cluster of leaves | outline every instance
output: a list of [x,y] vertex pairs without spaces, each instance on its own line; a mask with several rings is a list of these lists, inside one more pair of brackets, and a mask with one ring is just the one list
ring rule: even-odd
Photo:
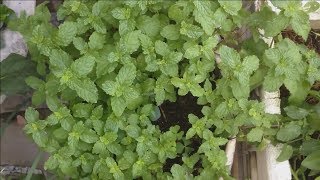
[[3,25],[3,23],[7,23],[9,19],[10,16],[13,15],[14,15],[14,11],[6,6],[2,4],[2,3],[1,1],[0,10],[0,16],[1,28]]
[[29,76],[34,75],[32,76],[37,76],[36,67],[34,62],[27,58],[17,54],[10,54],[9,56],[0,63],[0,81],[1,79],[0,93],[3,94],[9,95],[16,94],[23,94],[29,91],[30,93],[30,89],[28,85],[26,84],[25,79]]
[[[45,102],[53,113],[47,119],[39,120],[38,112],[32,108],[27,109],[26,114],[27,124],[25,128],[39,146],[51,154],[44,168],[55,171],[60,176],[66,175],[72,178],[101,179],[129,179],[141,177],[145,179],[187,179],[228,178],[225,155],[223,148],[229,138],[234,136],[258,144],[263,148],[268,141],[284,143],[283,151],[279,157],[280,161],[290,158],[293,153],[308,155],[303,164],[307,168],[319,171],[314,161],[319,151],[315,152],[308,149],[315,140],[305,142],[292,147],[291,142],[298,138],[311,139],[312,133],[319,129],[319,108],[307,107],[304,102],[305,97],[311,93],[310,88],[320,77],[320,58],[316,53],[287,39],[275,38],[276,44],[271,50],[261,38],[277,36],[285,28],[291,25],[294,30],[305,39],[311,27],[305,20],[307,12],[316,10],[317,3],[311,2],[302,8],[300,1],[278,1],[274,3],[282,11],[278,14],[274,13],[269,6],[264,5],[260,11],[253,13],[243,8],[241,1],[103,1],[69,1],[63,2],[58,12],[58,18],[64,22],[57,28],[49,23],[50,14],[43,4],[37,7],[35,15],[27,17],[23,15],[10,24],[10,28],[20,31],[27,41],[31,55],[37,59],[38,73],[44,76],[44,81],[35,77],[30,77],[25,80],[35,91],[34,97],[36,104]],[[180,131],[177,125],[163,132],[155,125],[160,115],[159,105],[166,101],[175,101],[177,96],[183,96],[189,93],[198,98],[197,103],[202,106],[202,116],[198,117],[192,114],[188,117],[191,128],[186,132]],[[272,115],[264,113],[264,105],[250,96],[250,92],[261,85],[268,91],[276,90],[283,85],[289,90],[291,95],[284,106],[285,113],[281,115]],[[242,27],[250,28],[253,36],[245,41],[237,41],[237,35],[233,32]],[[182,158],[182,163],[174,164],[169,172],[164,171],[167,159]],[[199,147],[189,146],[196,139],[201,142]],[[217,56],[222,63],[216,64]],[[264,30],[266,34],[260,34],[260,30]],[[216,69],[221,73],[211,73]]]

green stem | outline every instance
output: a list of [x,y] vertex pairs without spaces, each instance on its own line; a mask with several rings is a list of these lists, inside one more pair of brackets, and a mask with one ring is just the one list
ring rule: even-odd
[[303,140],[304,138],[303,137],[301,138],[295,139],[286,143],[290,144],[297,141]]
[[31,180],[33,173],[37,166],[42,156],[42,151],[40,151],[37,155],[34,161],[33,162],[32,167],[31,165],[31,170],[30,168],[25,179],[26,180]]
[[295,180],[299,180],[299,178],[297,174],[292,168],[291,166],[290,168],[291,172],[294,179]]

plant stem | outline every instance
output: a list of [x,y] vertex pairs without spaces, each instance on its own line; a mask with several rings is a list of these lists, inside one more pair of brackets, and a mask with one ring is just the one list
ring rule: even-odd
[[42,151],[40,151],[37,155],[34,161],[33,162],[32,167],[31,165],[31,170],[30,168],[25,179],[26,180],[31,180],[33,173],[37,166],[42,156]]
[[291,166],[290,168],[291,172],[294,179],[295,180],[299,180],[299,178],[297,174],[292,168]]
[[303,138],[299,138],[288,142],[286,143],[290,144],[297,141],[303,140]]

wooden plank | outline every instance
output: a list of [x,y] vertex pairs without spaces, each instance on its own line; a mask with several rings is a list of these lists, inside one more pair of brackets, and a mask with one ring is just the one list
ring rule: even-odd
[[249,151],[250,167],[250,179],[253,180],[259,180],[258,177],[257,163],[256,152],[254,151]]

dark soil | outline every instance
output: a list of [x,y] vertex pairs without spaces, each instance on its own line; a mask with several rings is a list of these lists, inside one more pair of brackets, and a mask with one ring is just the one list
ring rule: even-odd
[[297,43],[306,45],[309,49],[314,49],[320,56],[320,30],[318,30],[312,29],[309,34],[307,41],[304,41],[302,37],[298,35],[292,30],[287,30],[282,32],[282,36],[285,38],[288,38]]
[[156,120],[156,125],[159,125],[160,130],[163,132],[167,131],[171,127],[176,125],[180,125],[180,130],[186,132],[191,126],[191,125],[188,120],[188,115],[192,113],[193,114],[199,117],[203,116],[201,112],[201,106],[197,105],[197,98],[192,96],[190,93],[185,96],[178,96],[176,102],[171,102],[167,101],[160,106],[161,113],[161,117],[157,122]]
[[[199,117],[203,116],[201,112],[202,106],[197,105],[197,98],[193,96],[190,93],[185,96],[178,96],[176,102],[171,102],[167,101],[163,103],[160,107],[161,112],[161,116],[159,120],[155,122],[155,126],[157,124],[162,132],[168,131],[172,126],[179,125],[181,131],[187,132],[191,125],[188,120],[188,115],[193,114]],[[167,160],[163,168],[163,172],[170,172],[171,167],[175,164],[183,164],[182,157],[179,156],[173,159],[167,159]],[[201,139],[197,138],[192,138],[189,147],[193,148],[193,152],[196,152],[201,144]],[[195,169],[200,169],[201,163],[197,163]],[[195,170],[194,175],[199,173]]]

